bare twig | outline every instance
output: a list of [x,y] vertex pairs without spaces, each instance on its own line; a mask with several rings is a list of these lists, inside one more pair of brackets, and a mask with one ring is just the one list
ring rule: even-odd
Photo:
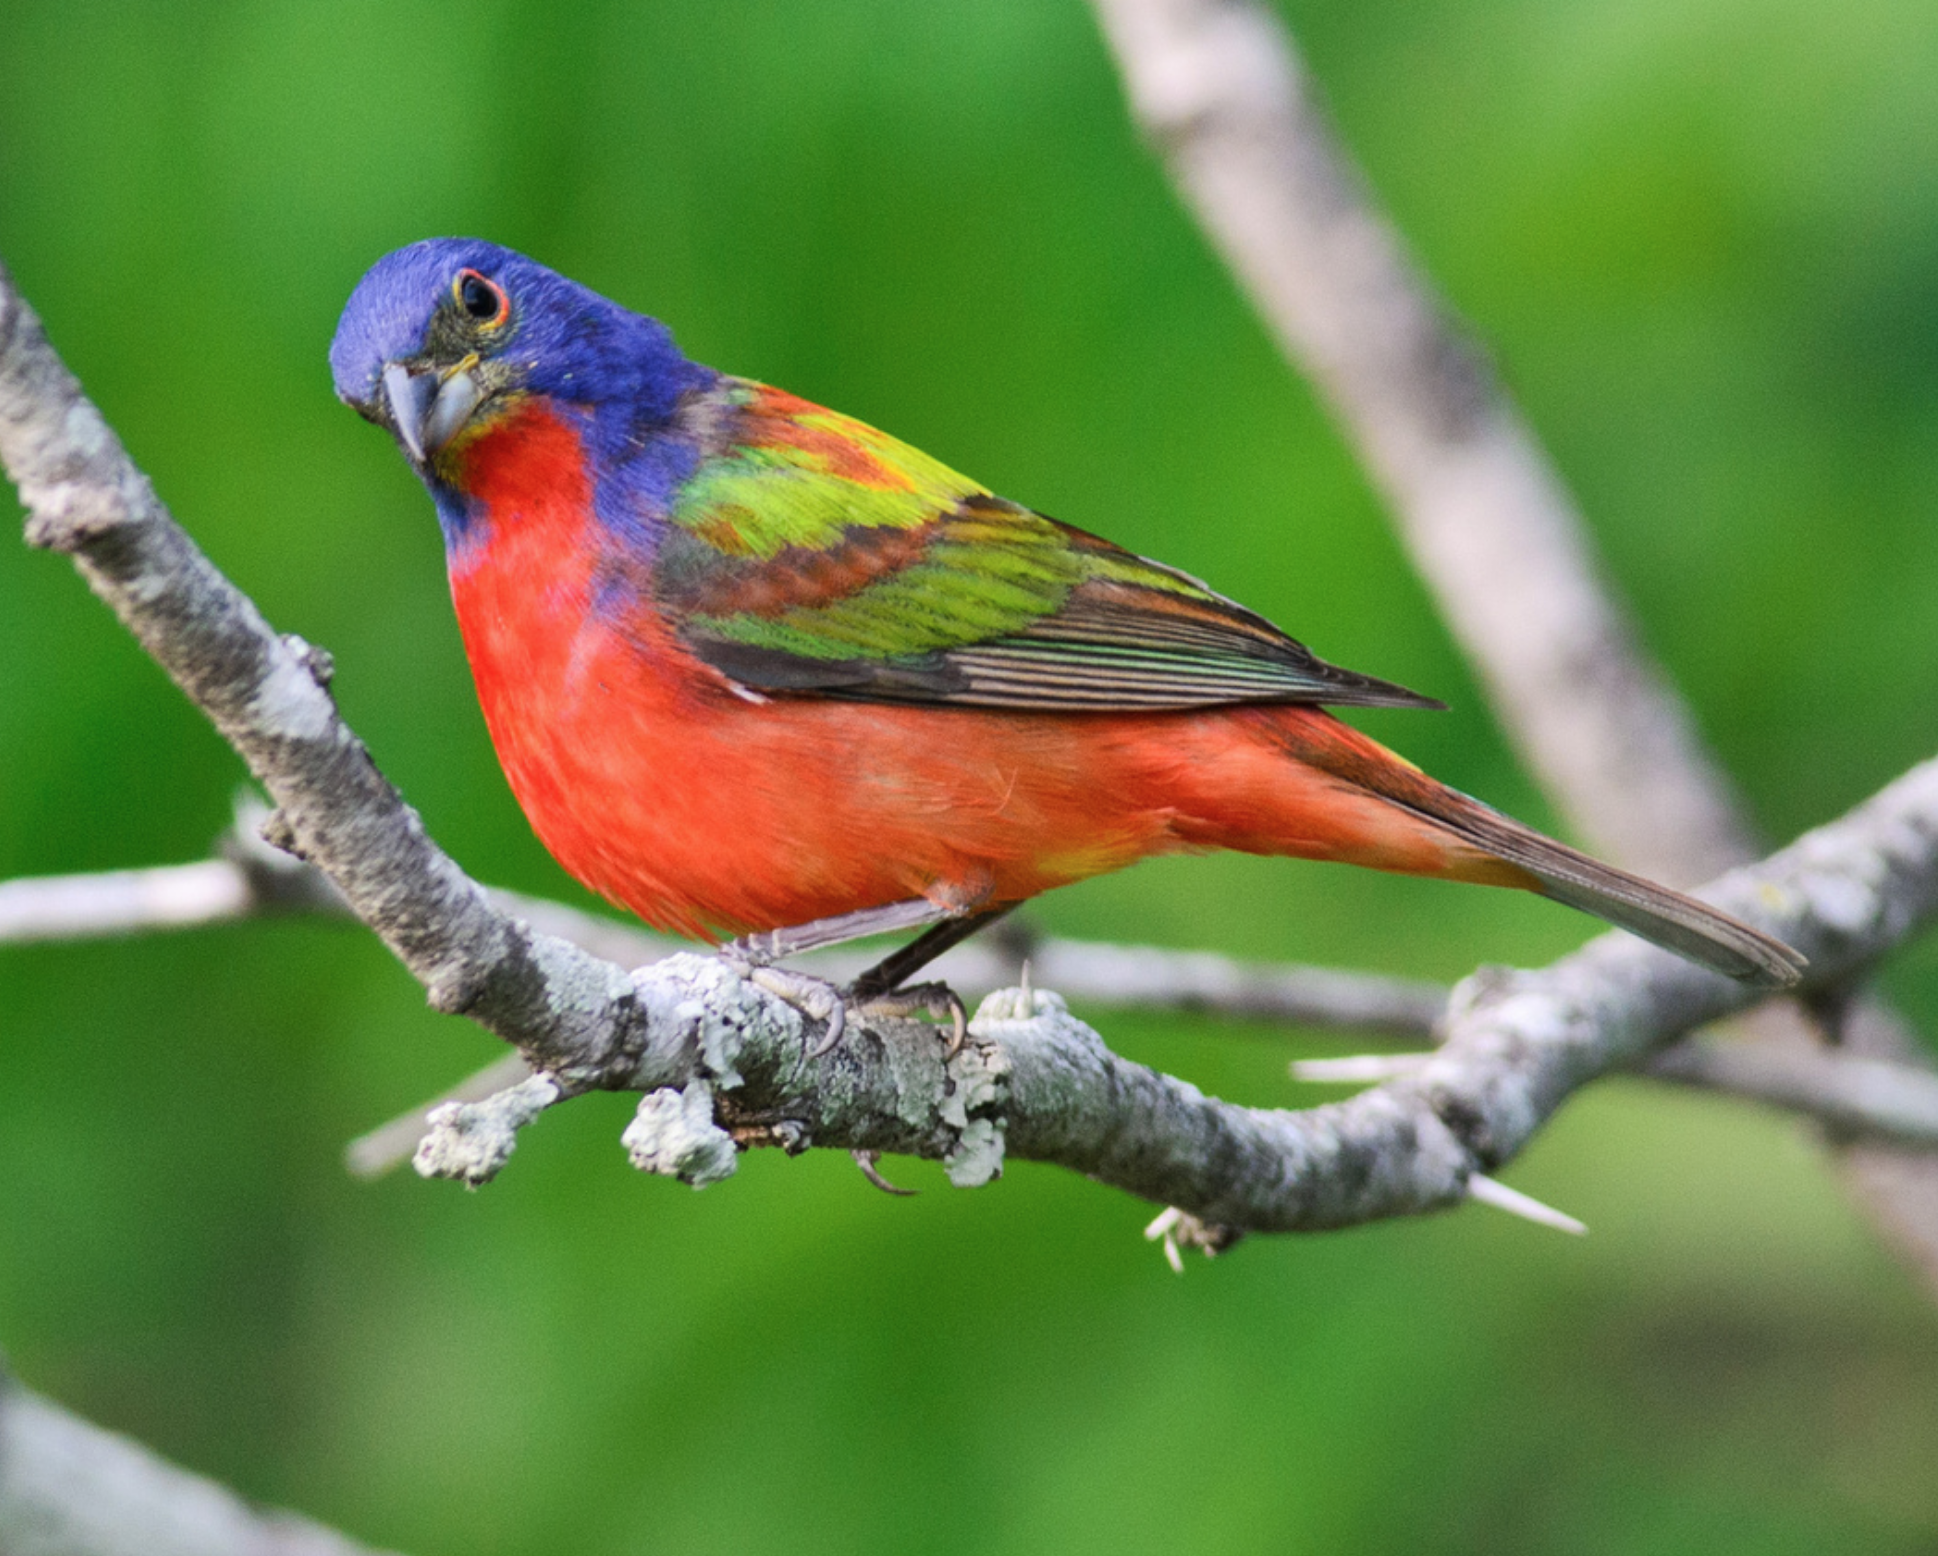
[[[687,1070],[657,1083],[646,1140],[635,1140],[635,1156],[697,1182],[729,1169],[734,1138],[940,1155],[964,1183],[987,1177],[1002,1154],[1057,1162],[1224,1228],[1284,1230],[1337,1226],[1459,1202],[1472,1172],[1491,1172],[1510,1159],[1571,1091],[1595,1076],[1637,1063],[1674,1035],[1740,1008],[1756,994],[1616,933],[1540,973],[1482,973],[1458,991],[1445,1046],[1389,1084],[1346,1101],[1298,1113],[1238,1108],[1114,1055],[1052,995],[1002,991],[984,1001],[963,1054],[946,1066],[934,1040],[909,1048],[886,1036],[844,1046],[822,1067],[803,1061],[800,1016],[708,959],[680,955],[634,976],[646,1006],[693,1025]],[[1709,895],[1731,912],[1754,913],[1810,956],[1814,975],[1834,982],[1866,964],[1938,907],[1938,761],[1916,769],[1855,812],[1760,865],[1725,878]],[[466,1177],[484,1178],[501,1166],[517,1126],[548,1099],[504,1093],[451,1117],[432,1154]]]
[[1652,1077],[1731,1094],[1805,1113],[1835,1132],[1854,1137],[1932,1148],[1938,1146],[1938,1077],[1926,1069],[1860,1057],[1812,1043],[1706,1037],[1683,1042],[1655,1056],[1644,1071]]
[[28,878],[0,882],[0,943],[80,940],[110,937],[148,930],[196,926],[246,917],[257,909],[247,874],[230,860],[215,859],[189,864],[76,875]]
[[[1447,987],[1422,980],[1305,965],[1251,963],[1209,952],[1042,937],[1029,940],[1026,954],[1040,980],[1076,998],[1115,1005],[1198,1010],[1216,1014],[1408,1036],[1428,1033],[1446,1001]],[[291,860],[272,890],[260,886],[260,870],[227,857],[190,864],[0,882],[0,944],[100,938],[233,921],[301,907],[350,917],[350,909],[319,874]],[[489,903],[540,931],[624,966],[640,965],[688,948],[681,942],[557,902],[486,886]],[[936,974],[964,993],[976,997],[1015,981],[1022,958],[999,940],[985,938],[954,948],[933,965]],[[845,982],[879,959],[877,952],[848,947],[803,956],[799,964],[819,976]]]
[[[1858,1057],[1802,1038],[1791,1042],[1696,1035],[1651,1055],[1638,1069],[1648,1077],[1737,1097],[1801,1114],[1843,1137],[1938,1149],[1938,1079],[1928,1069]],[[1296,1060],[1289,1066],[1293,1079],[1316,1084],[1376,1084],[1414,1073],[1432,1058],[1430,1050]]]
[[90,1424],[11,1381],[0,1368],[0,1547],[10,1556],[381,1556],[370,1548],[297,1515],[252,1506],[226,1488],[172,1464],[132,1440]]
[[1470,1175],[1468,1182],[1469,1197],[1475,1201],[1540,1226],[1578,1236],[1588,1232],[1585,1224],[1571,1216],[1483,1174],[1475,1173]]
[[[1043,937],[1026,946],[1038,979],[1071,997],[1114,1006],[1179,1009],[1405,1037],[1433,1037],[1450,992],[1443,984],[1295,964],[1251,964],[1217,954]],[[226,846],[234,856],[183,865],[0,882],[0,942],[75,940],[186,927],[302,908],[349,917],[349,909],[318,872],[259,844],[247,829],[268,812],[246,804]],[[1938,1146],[1938,1081],[1926,1070],[1790,1042],[1770,1050],[1744,1042],[1691,1039],[1652,1058],[1642,1073],[1797,1111],[1850,1136]],[[498,888],[485,889],[492,904],[595,955],[633,967],[675,953],[680,943],[596,914]],[[446,1101],[476,1101],[517,1083],[530,1069],[514,1054],[456,1084],[439,1097],[355,1139],[346,1149],[346,1164],[357,1176],[377,1176],[409,1158],[426,1131],[429,1110]],[[971,942],[938,961],[935,970],[968,998],[980,997],[1014,981],[1016,957],[1002,944]],[[1297,1061],[1293,1078],[1320,1083],[1376,1083],[1424,1063],[1425,1053],[1389,1053]],[[874,954],[850,949],[806,957],[803,965],[829,979],[850,979]]]
[[[1109,1005],[1184,1009],[1405,1037],[1432,1037],[1450,991],[1440,984],[1295,964],[1252,964],[1211,953],[1044,938],[1026,946],[1038,980],[1072,997]],[[268,813],[258,804],[242,804],[226,857],[182,865],[0,882],[0,943],[83,939],[184,927],[301,909],[348,915],[348,908],[319,873],[256,842],[249,829]],[[1921,1069],[1790,1043],[1777,1046],[1693,1039],[1652,1058],[1642,1073],[1794,1110],[1853,1136],[1938,1146],[1938,1079]],[[545,899],[487,887],[492,904],[593,954],[632,967],[673,954],[679,942]],[[495,1062],[434,1100],[353,1140],[345,1162],[359,1177],[381,1174],[409,1157],[425,1132],[427,1113],[443,1101],[478,1101],[531,1073],[516,1055]],[[937,972],[971,999],[1008,985],[1016,975],[1015,957],[1001,944],[971,942],[938,961]],[[1296,1062],[1294,1078],[1328,1083],[1384,1081],[1424,1062],[1421,1054],[1380,1054]],[[849,949],[803,959],[806,966],[832,980],[853,977],[873,955]]]
[[261,842],[255,831],[269,816],[268,808],[246,793],[238,798],[235,828],[223,837],[220,856],[187,864],[0,881],[0,944],[88,940],[196,927],[282,912],[303,911],[349,915],[348,907],[323,874]]
[[[1903,1145],[1938,1146],[1938,1080],[1924,1069],[1859,1058],[1808,1043],[1784,1045],[1694,1036],[1651,1055],[1639,1065],[1639,1074],[1684,1085],[1706,1089],[1795,1112],[1849,1137]],[[377,1177],[409,1159],[428,1130],[431,1113],[446,1101],[474,1102],[516,1085],[531,1072],[514,1054],[459,1082],[445,1093],[352,1141],[346,1150],[346,1166],[359,1177]],[[1298,1060],[1290,1066],[1293,1079],[1322,1084],[1377,1084],[1416,1073],[1432,1058],[1431,1050]],[[1440,1028],[1423,1025],[1415,1036],[1440,1036]],[[1250,969],[1265,977],[1278,969]],[[1298,976],[1308,969],[1283,969]]]
[[[1217,1014],[1404,1036],[1430,1031],[1443,1011],[1449,990],[1432,982],[1304,965],[1248,963],[1214,953],[1044,938],[1029,949],[1032,979],[1072,997],[1114,1005],[1201,1010]],[[1014,968],[1004,968],[1001,983],[1015,979]]]

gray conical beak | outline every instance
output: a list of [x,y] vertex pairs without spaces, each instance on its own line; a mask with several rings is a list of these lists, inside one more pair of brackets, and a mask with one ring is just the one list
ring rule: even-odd
[[469,420],[484,396],[469,370],[454,371],[440,378],[435,370],[414,369],[393,361],[383,368],[382,386],[395,430],[414,462],[424,464],[442,448]]
[[392,362],[384,367],[382,381],[394,429],[413,460],[421,464],[425,461],[424,428],[437,395],[437,382],[431,373],[415,373],[401,364]]

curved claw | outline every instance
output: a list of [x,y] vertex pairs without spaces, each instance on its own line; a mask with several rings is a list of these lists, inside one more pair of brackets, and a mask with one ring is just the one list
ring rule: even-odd
[[818,1060],[830,1053],[838,1046],[845,1033],[846,1017],[846,1003],[837,990],[831,1009],[827,1015],[827,1026],[821,1041],[806,1056],[811,1060]]
[[849,1153],[867,1180],[878,1189],[893,1196],[908,1197],[916,1195],[918,1190],[897,1186],[883,1176],[877,1166],[881,1152],[871,1149],[854,1149]]
[[944,985],[944,992],[952,1022],[952,1033],[946,1049],[945,1060],[953,1060],[960,1052],[966,1040],[968,1018],[964,1001],[951,989]]
[[947,1010],[951,1021],[951,1033],[946,1046],[945,1060],[953,1060],[961,1050],[966,1040],[968,1019],[965,1004],[952,988],[940,981],[911,986],[868,998],[861,1008],[866,1014],[888,1017],[902,1017],[920,1014],[932,1014],[939,1008]]

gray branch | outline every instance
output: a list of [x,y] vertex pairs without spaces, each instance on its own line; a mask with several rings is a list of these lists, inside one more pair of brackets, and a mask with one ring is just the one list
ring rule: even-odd
[[[1024,960],[1038,981],[1072,998],[1107,1006],[1190,1010],[1223,1016],[1422,1039],[1436,1037],[1450,992],[1445,985],[1378,974],[1294,964],[1251,963],[1209,952],[1030,936],[1021,945],[992,936],[957,947],[934,966],[935,974],[972,1000],[1014,983]],[[170,930],[304,909],[350,917],[348,907],[317,871],[256,841],[252,828],[266,812],[245,803],[220,858],[181,865],[0,881],[0,944],[85,939]],[[1938,1077],[1907,1065],[1862,1058],[1799,1041],[1762,1043],[1693,1038],[1651,1058],[1641,1073],[1798,1112],[1850,1137],[1938,1147]],[[678,942],[560,903],[487,886],[487,898],[498,908],[602,958],[631,967],[674,954]],[[475,1102],[515,1085],[532,1072],[513,1055],[456,1084],[441,1097],[350,1142],[345,1161],[360,1177],[380,1174],[410,1157],[428,1128],[429,1110],[448,1101]],[[1296,1063],[1295,1078],[1323,1081],[1384,1079],[1424,1062],[1420,1053]],[[802,967],[838,982],[854,977],[874,954],[839,948],[800,959]]]
[[[1508,1162],[1570,1093],[1598,1075],[1637,1064],[1675,1036],[1743,1008],[1756,993],[1617,933],[1540,972],[1485,971],[1459,987],[1443,1047],[1398,1079],[1345,1101],[1299,1112],[1237,1107],[1116,1055],[1053,994],[1002,990],[983,1001],[962,1054],[945,1064],[938,1044],[867,1032],[818,1063],[802,1058],[802,1017],[710,958],[679,955],[633,976],[656,1021],[686,1022],[687,1073],[658,1079],[627,1139],[636,1161],[701,1184],[722,1175],[736,1141],[831,1145],[940,1157],[960,1184],[984,1181],[1004,1155],[1055,1162],[1221,1227],[1273,1231],[1322,1229],[1453,1205],[1467,1196],[1469,1179]],[[1705,895],[1792,941],[1811,958],[1813,979],[1835,983],[1859,972],[1938,910],[1938,760],[1915,769],[1865,805],[1759,865],[1727,875]],[[476,1181],[501,1167],[517,1128],[551,1099],[528,1082],[477,1104],[448,1108],[419,1158]]]
[[297,1515],[253,1506],[226,1488],[174,1465],[134,1441],[89,1423],[13,1382],[0,1366],[0,1547],[9,1556],[382,1556],[378,1552]]
[[215,859],[188,864],[62,876],[17,879],[0,883],[0,944],[95,939],[161,929],[184,928],[251,916],[258,908],[247,875],[229,860]]

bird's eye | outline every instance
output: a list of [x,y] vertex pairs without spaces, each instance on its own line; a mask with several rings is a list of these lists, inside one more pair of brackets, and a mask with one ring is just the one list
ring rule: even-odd
[[485,328],[494,328],[504,323],[509,313],[509,300],[502,288],[475,270],[464,269],[454,278],[453,291],[458,305],[469,318]]

